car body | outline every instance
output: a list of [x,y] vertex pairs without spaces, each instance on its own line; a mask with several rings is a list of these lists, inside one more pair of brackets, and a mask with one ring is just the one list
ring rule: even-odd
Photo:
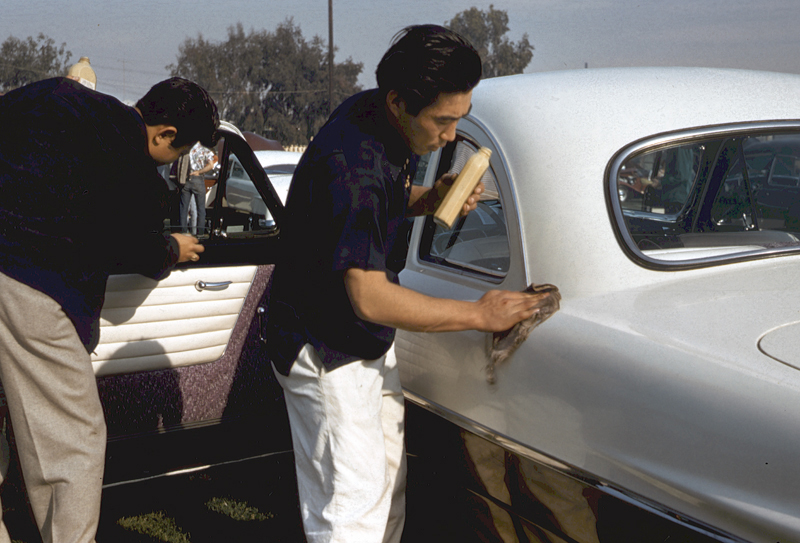
[[254,151],[265,150],[275,150],[282,151],[286,149],[277,141],[265,138],[262,136],[245,130],[242,135],[247,143]]
[[[692,68],[629,68],[542,73],[484,80],[474,91],[472,112],[458,124],[457,140],[431,156],[423,176],[429,186],[442,173],[459,169],[468,155],[483,145],[492,149],[491,167],[484,179],[488,194],[474,213],[446,232],[429,217],[416,218],[401,284],[428,295],[475,301],[489,289],[521,290],[531,283],[557,285],[561,295],[560,310],[538,327],[496,371],[496,383],[487,382],[487,351],[492,335],[475,331],[433,334],[398,331],[395,350],[409,407],[407,428],[411,478],[461,520],[465,534],[487,541],[721,541],[784,542],[800,540],[800,347],[800,235],[789,211],[797,181],[798,154],[783,149],[800,135],[800,76],[748,71]],[[618,181],[634,164],[650,182],[652,196],[621,203]],[[777,184],[785,191],[778,202],[766,200],[762,191]],[[780,179],[772,166],[779,155],[791,156]],[[564,178],[577,190],[562,190]]]

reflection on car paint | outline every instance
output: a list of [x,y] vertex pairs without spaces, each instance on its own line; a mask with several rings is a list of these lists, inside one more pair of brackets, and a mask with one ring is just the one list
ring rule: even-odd
[[458,543],[484,541],[531,543],[550,543],[558,541],[571,543],[676,542],[686,543],[743,542],[739,539],[672,512],[658,509],[639,497],[594,479],[558,462],[548,462],[531,450],[527,456],[523,448],[503,447],[498,444],[498,438],[486,439],[486,429],[469,425],[469,421],[439,411],[420,398],[410,395],[407,399],[408,418],[409,486],[410,500],[422,500],[423,504],[414,504],[409,514],[415,523],[421,521],[419,515],[430,515],[429,524],[446,523],[447,536],[436,541]]
[[[622,181],[630,172],[637,172],[637,182],[644,187],[642,197],[636,201],[620,196],[626,227],[638,249],[654,259],[675,261],[673,249],[729,247],[728,251],[716,254],[725,256],[774,249],[800,246],[800,134],[760,133],[751,128],[750,132],[720,138],[712,133],[696,142],[659,148],[654,151],[639,152],[624,161],[617,175],[619,186],[630,184],[630,180]],[[697,256],[690,253],[678,253],[686,258]]]

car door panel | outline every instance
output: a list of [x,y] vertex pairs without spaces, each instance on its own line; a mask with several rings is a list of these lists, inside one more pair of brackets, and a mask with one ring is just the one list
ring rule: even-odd
[[266,306],[266,298],[274,266],[259,266],[225,352],[214,362],[158,370],[127,373],[98,377],[98,388],[105,414],[109,438],[104,483],[118,483],[186,467],[212,464],[274,453],[287,453],[292,449],[288,421],[280,387],[265,356],[260,333],[263,321],[257,310]]
[[[101,314],[100,331],[100,343],[92,354],[92,363],[97,376],[161,369],[212,362],[223,354],[250,287],[257,267],[251,265],[234,267],[187,268],[173,271],[165,280],[157,281],[135,274],[110,276],[106,292],[106,300]],[[212,287],[199,288],[201,282]]]

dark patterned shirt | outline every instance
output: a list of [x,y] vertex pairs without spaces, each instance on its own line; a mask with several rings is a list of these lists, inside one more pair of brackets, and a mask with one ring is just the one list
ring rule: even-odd
[[268,327],[268,346],[270,357],[278,370],[286,375],[303,344],[310,343],[329,369],[360,359],[373,360],[385,354],[394,339],[395,329],[362,320],[354,312],[344,285],[344,273],[351,268],[384,271],[390,281],[397,283],[407,243],[405,236],[398,236],[407,214],[411,180],[415,173],[418,157],[411,152],[396,130],[389,123],[383,101],[377,89],[352,96],[336,110],[311,143],[297,167],[287,199],[285,224],[282,228],[284,254],[276,269],[271,291]]

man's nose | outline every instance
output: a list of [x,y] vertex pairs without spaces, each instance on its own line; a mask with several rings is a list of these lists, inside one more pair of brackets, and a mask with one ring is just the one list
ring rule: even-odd
[[456,127],[457,123],[454,122],[449,124],[445,130],[441,133],[441,138],[447,142],[453,142],[456,137]]

